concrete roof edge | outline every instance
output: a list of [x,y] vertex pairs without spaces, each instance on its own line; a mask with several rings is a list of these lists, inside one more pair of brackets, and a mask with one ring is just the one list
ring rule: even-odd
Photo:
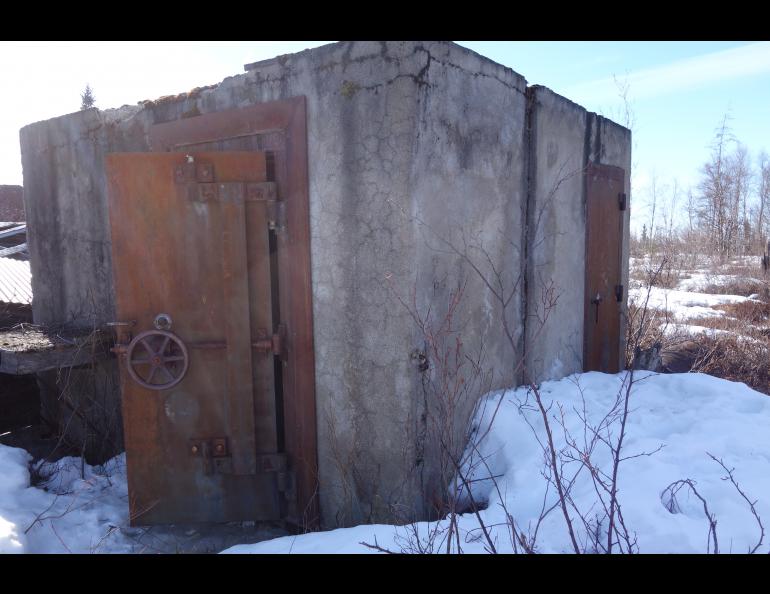
[[311,53],[316,53],[320,54],[333,51],[345,44],[351,42],[345,41],[339,41],[312,48],[307,48],[298,52],[283,54],[270,58],[246,64],[243,67],[245,72],[247,72],[265,67],[272,66],[276,64],[282,64],[289,59],[302,56]]
[[599,119],[603,121],[605,125],[609,125],[612,127],[616,128],[626,134],[630,135],[632,131],[627,127],[603,115],[599,114],[595,112],[589,112],[594,116]]
[[589,115],[600,118],[605,122],[610,125],[625,131],[630,134],[630,129],[601,114],[589,111],[581,105],[543,85],[536,84],[527,87],[537,93],[537,94],[546,93],[551,96],[554,100],[571,105]]
[[520,83],[525,87],[527,86],[527,82],[526,77],[509,67],[499,63],[475,51],[460,45],[452,41],[444,42],[450,44],[455,48],[468,55],[472,56],[481,61],[504,71],[512,75]]
[[73,118],[97,118],[100,122],[123,121],[129,119],[143,110],[142,104],[132,105],[127,104],[117,108],[108,108],[103,110],[95,107],[84,110],[80,110],[56,116],[24,125],[19,131],[20,137],[35,128],[42,125],[47,125],[55,121]]

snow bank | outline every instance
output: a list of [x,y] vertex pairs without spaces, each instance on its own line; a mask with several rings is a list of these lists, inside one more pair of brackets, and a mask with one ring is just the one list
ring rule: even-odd
[[[636,534],[640,552],[707,552],[708,525],[700,501],[682,491],[677,499],[678,513],[670,513],[660,495],[671,482],[687,478],[694,480],[718,522],[720,551],[744,553],[757,542],[759,531],[747,504],[724,478],[726,472],[707,456],[707,451],[734,468],[737,481],[750,498],[758,499],[757,512],[770,524],[770,398],[740,384],[700,374],[661,375],[637,372],[631,403],[632,408],[623,455],[630,456],[663,448],[652,455],[625,460],[620,468],[619,497],[627,527]],[[542,509],[550,507],[557,499],[542,476],[543,452],[533,432],[543,441],[543,423],[525,388],[491,395],[474,421],[477,436],[484,434],[493,410],[497,410],[491,429],[479,444],[477,460],[482,456],[487,466],[474,474],[473,499],[489,502],[480,515],[490,531],[498,551],[510,552],[512,547],[502,507],[503,502],[524,533],[533,533]],[[362,543],[376,544],[391,550],[414,550],[419,538],[425,548],[429,535],[448,526],[445,521],[404,527],[371,525],[276,539],[252,545],[241,545],[227,549],[226,553],[297,553],[372,552]],[[552,404],[551,416],[562,407],[566,426],[576,439],[583,440],[583,425],[578,416],[585,409],[589,419],[596,423],[611,407],[627,374],[588,373],[542,384],[541,393],[545,404]],[[556,509],[547,515],[537,530],[537,551],[549,553],[572,551],[561,510]],[[571,494],[577,506],[589,515],[600,512],[593,486],[587,472],[578,473]],[[483,552],[486,548],[475,516],[466,513],[458,518],[463,552]],[[595,450],[593,461],[607,471],[610,456],[608,450]],[[554,437],[560,450],[565,444],[564,432],[554,423]],[[588,542],[584,530],[577,525],[580,544]],[[498,473],[497,487],[489,480],[478,480]],[[577,466],[565,466],[566,476],[572,476]],[[433,548],[443,551],[445,546],[438,537]],[[759,551],[770,550],[767,541]]]
[[[700,501],[682,491],[677,500],[677,513],[670,513],[660,495],[674,480],[693,478],[716,518],[721,551],[746,552],[758,539],[758,530],[747,504],[724,478],[725,471],[706,455],[708,451],[733,468],[740,485],[752,499],[759,499],[756,508],[768,526],[770,520],[770,398],[739,384],[699,374],[659,375],[638,371],[631,402],[632,410],[623,455],[629,456],[662,448],[652,455],[637,457],[621,463],[618,494],[627,526],[636,533],[640,552],[706,552],[708,527]],[[48,469],[53,474],[45,489],[30,486],[29,456],[25,451],[0,445],[0,552],[134,552],[146,550],[129,531],[124,455],[101,467],[85,466],[83,479],[79,459],[65,458]],[[474,420],[477,438],[482,435],[475,460],[484,459],[473,474],[473,499],[489,503],[481,513],[499,552],[513,550],[502,509],[503,503],[524,533],[532,534],[542,510],[556,502],[552,487],[547,493],[542,450],[537,442],[544,439],[543,423],[526,388],[490,395]],[[284,553],[373,552],[362,542],[397,551],[422,549],[445,550],[437,529],[446,529],[447,521],[409,526],[367,525],[231,547],[226,553]],[[561,406],[567,428],[577,440],[583,440],[582,410],[593,423],[610,409],[627,374],[588,373],[542,384],[541,393],[553,416]],[[537,532],[536,548],[541,552],[568,552],[572,549],[559,508],[546,515]],[[458,517],[463,552],[483,552],[486,546],[473,513]],[[589,515],[600,511],[588,473],[578,474],[571,494],[577,506]],[[593,462],[606,470],[610,459],[607,449],[594,451]],[[564,431],[554,423],[554,434],[559,450],[565,446]],[[578,469],[575,463],[564,467],[568,477]],[[585,531],[577,525],[581,545],[586,542]],[[489,431],[485,431],[494,409],[498,411]],[[498,474],[497,486],[487,479]],[[759,551],[770,550],[767,541]],[[426,545],[432,535],[437,536],[431,545]]]
[[83,466],[78,458],[64,458],[53,464],[45,465],[39,472],[52,478],[44,483],[45,489],[30,486],[29,462],[31,458],[25,450],[0,445],[0,553],[53,553],[130,552],[133,546],[123,538],[118,528],[127,524],[128,517],[124,454],[99,467]]

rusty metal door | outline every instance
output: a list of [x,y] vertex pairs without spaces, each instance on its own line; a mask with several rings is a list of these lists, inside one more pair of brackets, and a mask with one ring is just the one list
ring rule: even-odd
[[279,210],[274,182],[266,182],[266,160],[263,152],[210,152],[202,153],[117,153],[105,157],[108,179],[118,343],[131,518],[132,525],[280,519],[285,482],[285,457],[278,452],[274,360],[283,356],[280,326],[274,323],[269,231]]
[[273,295],[274,315],[285,329],[284,354],[276,363],[277,403],[279,451],[285,453],[292,486],[286,490],[286,521],[304,530],[317,528],[320,519],[315,392],[315,367],[310,246],[310,211],[308,169],[307,109],[305,97],[299,96],[158,123],[151,126],[148,134],[152,151],[168,152],[251,151],[264,152],[267,163],[267,180],[275,182],[281,210],[277,213],[281,221],[271,233],[273,285],[278,287]]
[[586,261],[584,327],[584,370],[614,373],[620,371],[621,325],[622,304],[626,293],[622,284],[622,247],[624,212],[626,205],[624,186],[625,172],[622,168],[590,163],[586,171]]

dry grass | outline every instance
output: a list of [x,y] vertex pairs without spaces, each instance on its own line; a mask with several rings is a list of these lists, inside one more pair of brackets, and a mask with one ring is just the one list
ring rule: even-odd
[[630,269],[629,274],[630,280],[639,283],[644,286],[651,286],[669,289],[675,288],[681,280],[690,277],[681,271],[669,265],[665,265],[658,275],[653,275],[651,268],[643,266]]
[[746,325],[753,326],[761,325],[770,320],[770,301],[751,300],[743,302],[716,306],[715,309],[719,309],[726,312],[727,317],[723,319],[724,323],[729,324],[732,318],[736,323],[732,325],[742,327]]
[[657,309],[650,309],[646,311],[633,301],[628,303],[628,322],[626,328],[626,348],[625,359],[626,367],[630,368],[642,361],[643,368],[647,363],[647,356],[643,353],[648,353],[653,349],[660,349],[667,339],[663,331],[671,321],[665,312]]
[[[742,295],[758,295],[758,299],[738,303],[718,305],[714,308],[725,312],[723,316],[690,318],[682,323],[692,326],[698,326],[719,331],[713,334],[690,334],[684,328],[682,332],[664,332],[671,321],[665,312],[656,311],[647,312],[644,327],[640,328],[641,312],[634,304],[629,304],[629,344],[634,333],[641,334],[640,346],[642,350],[657,349],[661,356],[660,367],[663,371],[676,372],[697,371],[733,381],[742,382],[760,392],[770,395],[770,283],[746,277],[757,273],[756,269],[745,266],[730,266],[720,270],[714,274],[745,275],[722,284],[713,284],[703,289],[703,293]],[[665,269],[660,279],[654,279],[653,286],[665,286],[674,282],[675,270],[665,274]],[[631,361],[633,353],[627,353],[627,361]],[[650,285],[650,277],[642,278]]]
[[718,294],[737,295],[747,297],[756,294],[765,299],[770,299],[770,287],[767,282],[758,281],[748,278],[737,278],[725,283],[711,284],[704,287],[700,292],[710,294]]
[[702,351],[701,357],[693,363],[692,371],[702,372],[718,377],[743,383],[760,392],[770,395],[770,367],[768,363],[770,355],[770,341],[766,340],[762,342],[729,335],[718,335],[699,339],[699,345]]

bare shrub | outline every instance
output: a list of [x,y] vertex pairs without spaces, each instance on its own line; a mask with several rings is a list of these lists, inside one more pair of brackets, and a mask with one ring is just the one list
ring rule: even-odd
[[665,270],[670,270],[670,261],[664,257],[655,267],[645,268],[642,286],[644,298],[640,303],[630,299],[627,308],[626,318],[625,365],[627,369],[657,369],[652,361],[655,357],[667,343],[666,329],[671,322],[669,314],[666,310],[648,308],[650,295],[653,287],[659,286],[659,278],[663,275]]
[[[696,488],[697,483],[692,479],[688,478],[674,481],[665,488],[661,494],[661,501],[669,512],[673,514],[681,513],[681,507],[677,498],[680,492],[686,488],[700,501],[708,524],[708,529],[706,553],[720,554],[719,543],[717,535],[718,518],[709,508],[707,499]],[[740,497],[744,500],[750,511],[759,530],[759,536],[755,545],[747,550],[748,554],[753,554],[757,552],[764,541],[765,533],[763,522],[755,507],[757,500],[752,501],[745,491],[740,487],[735,476],[735,468],[728,468],[724,461],[710,453],[706,452],[707,456],[722,468],[726,472],[726,476],[722,477],[722,481],[729,481]]]
[[715,307],[725,312],[739,322],[752,325],[764,323],[770,319],[770,302],[755,300],[749,300],[747,301],[717,306]]
[[721,294],[745,296],[746,297],[756,294],[770,300],[770,289],[766,283],[748,278],[736,278],[723,283],[711,283],[703,287],[699,292],[710,294]]
[[737,336],[732,334],[720,334],[711,336],[704,335],[698,340],[701,352],[690,369],[732,381],[741,382],[760,392],[770,395],[770,366],[768,362],[770,355],[768,344],[746,337]]

